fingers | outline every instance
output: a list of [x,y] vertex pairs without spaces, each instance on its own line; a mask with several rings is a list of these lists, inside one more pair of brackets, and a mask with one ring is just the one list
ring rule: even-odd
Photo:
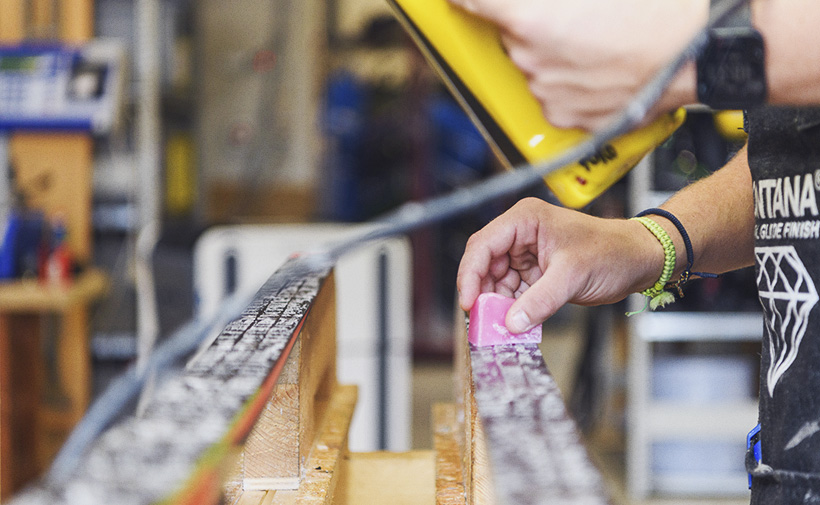
[[623,279],[610,282],[599,272],[611,269],[606,252],[624,241],[621,234],[612,233],[616,221],[600,220],[572,211],[551,206],[540,200],[528,199],[522,201],[470,238],[460,264],[457,280],[460,307],[466,311],[470,310],[479,294],[487,291],[518,298],[507,314],[505,323],[511,332],[522,333],[547,319],[568,302],[591,304],[614,301],[622,291]]
[[545,220],[539,213],[549,212],[550,206],[541,200],[533,199],[524,199],[473,235],[468,241],[459,266],[457,281],[460,307],[464,310],[470,310],[476,298],[483,292],[494,292],[508,296],[515,296],[540,277],[539,250],[540,230]]
[[511,253],[519,256],[526,253],[530,241],[523,229],[530,225],[526,219],[522,220],[520,213],[515,210],[517,206],[487,225],[468,240],[458,269],[457,284],[460,305],[463,310],[470,310],[477,296],[483,292],[497,292],[510,296],[519,288],[521,277],[516,265],[511,267]]
[[509,258],[507,254],[512,240],[506,233],[494,233],[486,228],[473,235],[468,242],[461,260],[457,276],[457,287],[459,294],[459,303],[462,309],[466,311],[470,310],[476,298],[483,292],[495,292],[497,283],[501,286],[507,287],[515,280],[510,278]]
[[554,266],[547,268],[542,277],[522,293],[508,311],[505,322],[509,331],[513,333],[523,333],[548,319],[573,298],[574,292],[572,276],[567,274],[566,269]]

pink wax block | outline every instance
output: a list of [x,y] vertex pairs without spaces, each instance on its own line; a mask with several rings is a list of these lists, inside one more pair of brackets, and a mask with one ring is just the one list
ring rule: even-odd
[[484,346],[519,343],[541,343],[542,330],[539,324],[527,332],[513,335],[505,326],[505,318],[508,311],[515,299],[495,293],[484,293],[479,295],[470,311],[470,320],[468,332],[468,339],[471,344],[479,347]]

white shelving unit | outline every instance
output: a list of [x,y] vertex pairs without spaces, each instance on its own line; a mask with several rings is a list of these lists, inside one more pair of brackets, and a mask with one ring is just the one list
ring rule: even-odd
[[[630,339],[628,383],[627,485],[632,498],[642,499],[652,494],[672,496],[743,496],[746,492],[746,474],[743,467],[746,434],[757,422],[758,410],[756,398],[728,390],[732,383],[754,380],[754,370],[746,370],[722,366],[724,357],[708,356],[676,356],[660,359],[655,349],[660,343],[738,343],[760,341],[763,325],[762,313],[750,312],[658,312],[639,313],[629,318]],[[670,193],[652,191],[652,161],[649,157],[633,170],[631,195],[636,209],[655,207],[667,199]],[[630,302],[634,311],[644,305],[643,297],[636,296]],[[669,374],[659,373],[670,364],[677,370],[671,382]],[[664,395],[657,393],[662,388],[678,388],[678,394]],[[728,365],[739,364],[729,358]],[[751,361],[746,353],[745,365]]]

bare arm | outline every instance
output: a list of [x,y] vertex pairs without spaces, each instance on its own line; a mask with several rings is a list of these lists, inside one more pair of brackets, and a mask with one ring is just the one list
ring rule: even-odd
[[[624,219],[603,219],[550,205],[540,200],[528,199],[520,202],[470,238],[460,264],[457,281],[461,308],[469,310],[480,292],[495,292],[519,298],[507,314],[506,324],[512,332],[522,332],[547,319],[566,303],[593,305],[614,302],[652,285],[660,275],[665,255],[656,238],[638,222]],[[753,262],[753,228],[754,224],[752,186],[744,150],[725,167],[708,178],[688,187],[662,206],[677,216],[687,229],[694,246],[694,269],[719,273],[749,265]],[[683,240],[672,223],[656,216],[655,220],[667,230],[679,251],[676,276],[686,265]]]
[[[693,270],[705,272],[721,273],[751,265],[754,261],[754,216],[752,182],[748,164],[747,151],[745,146],[722,169],[682,190],[661,206],[676,216],[686,228],[692,242],[695,256]],[[661,217],[652,216],[673,238],[677,252],[676,276],[683,271],[686,264],[684,244],[682,238],[672,223]]]
[[815,0],[753,0],[752,5],[753,23],[763,36],[766,47],[767,76],[770,94],[769,101],[773,104],[803,105],[820,104],[820,29],[820,3]]
[[[497,23],[511,58],[527,77],[534,96],[540,101],[546,118],[557,127],[579,127],[590,130],[601,127],[617,112],[665,65],[671,60],[708,21],[709,0],[623,0],[603,2],[599,0],[449,0]],[[820,104],[820,3],[816,0],[751,0],[753,22],[765,39],[769,103],[797,105]],[[695,63],[690,63],[684,67],[663,96],[654,112],[658,113],[697,102]]]

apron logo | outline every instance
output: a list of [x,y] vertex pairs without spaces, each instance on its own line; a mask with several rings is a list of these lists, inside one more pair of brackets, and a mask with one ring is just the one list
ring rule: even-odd
[[806,174],[787,177],[775,179],[764,179],[753,182],[755,205],[754,211],[756,219],[801,218],[807,216],[817,217],[820,213],[818,206],[815,184],[818,178],[818,174]]
[[755,253],[758,269],[757,283],[760,300],[766,310],[766,325],[769,336],[769,348],[770,360],[767,376],[768,391],[772,398],[778,381],[794,362],[798,355],[801,342],[808,326],[810,312],[820,299],[813,281],[793,246],[776,246],[774,247],[755,247]]

